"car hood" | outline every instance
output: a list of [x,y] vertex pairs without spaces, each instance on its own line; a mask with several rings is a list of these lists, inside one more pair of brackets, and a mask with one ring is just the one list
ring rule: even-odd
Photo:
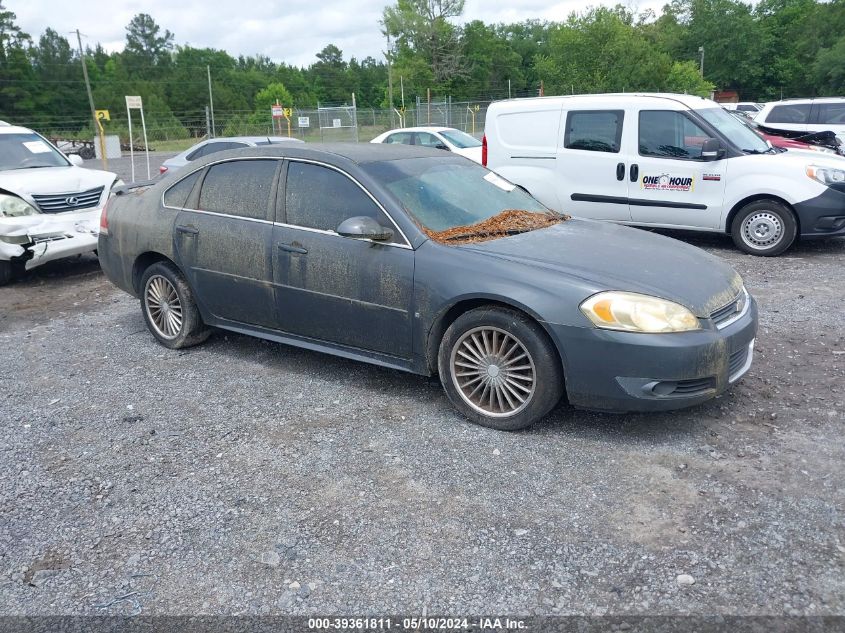
[[741,290],[742,280],[733,268],[720,259],[690,245],[658,234],[613,224],[577,219],[571,219],[555,226],[500,239],[457,247],[480,254],[582,279],[596,290],[618,290],[642,293],[667,299],[687,307],[703,319],[730,302]]
[[479,164],[481,164],[482,160],[482,146],[476,147],[462,148],[453,148],[453,152],[470,159]]
[[28,198],[33,194],[43,194],[76,193],[102,186],[108,188],[114,181],[116,177],[114,173],[84,168],[70,166],[68,167],[47,167],[43,168],[0,171],[0,189]]

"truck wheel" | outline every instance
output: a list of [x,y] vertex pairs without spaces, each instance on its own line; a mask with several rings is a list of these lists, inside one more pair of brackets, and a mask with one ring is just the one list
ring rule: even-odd
[[12,280],[13,272],[12,265],[10,261],[0,260],[0,287],[7,284]]
[[446,331],[441,342],[438,357],[439,374],[446,393],[453,405],[472,422],[499,430],[517,430],[531,425],[547,414],[560,401],[564,386],[561,366],[554,345],[539,326],[521,312],[490,306],[474,309],[460,316]]
[[792,211],[779,201],[768,199],[753,202],[742,208],[733,220],[731,228],[731,235],[737,247],[747,253],[760,256],[776,256],[787,250],[795,241],[797,234],[797,223]]
[[95,152],[94,148],[86,146],[80,149],[78,153],[80,157],[86,160],[91,159],[95,157]]
[[150,331],[160,344],[171,349],[179,349],[199,344],[208,338],[210,331],[202,321],[191,291],[181,272],[170,262],[156,262],[145,271],[141,285],[142,291],[140,300],[144,319]]

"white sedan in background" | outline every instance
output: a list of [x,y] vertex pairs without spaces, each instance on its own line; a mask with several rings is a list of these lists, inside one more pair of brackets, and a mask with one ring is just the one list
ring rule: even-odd
[[472,136],[454,128],[442,127],[411,127],[391,130],[380,135],[373,139],[370,143],[403,144],[437,148],[450,151],[470,159],[477,163],[482,164],[482,143]]

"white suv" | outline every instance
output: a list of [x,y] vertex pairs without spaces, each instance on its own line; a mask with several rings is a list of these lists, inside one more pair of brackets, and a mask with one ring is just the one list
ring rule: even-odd
[[96,250],[99,228],[99,216],[113,186],[123,184],[114,173],[82,168],[79,156],[66,156],[44,137],[29,129],[0,122],[0,286],[9,282],[16,265],[29,269],[53,260]]
[[845,98],[839,97],[809,99],[793,99],[767,103],[755,117],[756,122],[771,128],[808,132],[833,131],[845,144]]

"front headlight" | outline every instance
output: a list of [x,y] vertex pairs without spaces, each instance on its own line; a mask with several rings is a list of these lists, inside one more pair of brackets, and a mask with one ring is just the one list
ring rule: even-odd
[[37,209],[19,197],[6,194],[0,194],[0,217],[18,217],[36,215],[40,213]]
[[845,183],[845,170],[828,167],[824,167],[813,165],[808,165],[805,170],[808,177],[815,180],[820,183],[829,186]]
[[701,329],[700,323],[693,313],[682,305],[662,299],[637,293],[613,291],[599,293],[589,298],[581,304],[580,308],[588,319],[599,328],[626,331],[648,333],[681,332]]

